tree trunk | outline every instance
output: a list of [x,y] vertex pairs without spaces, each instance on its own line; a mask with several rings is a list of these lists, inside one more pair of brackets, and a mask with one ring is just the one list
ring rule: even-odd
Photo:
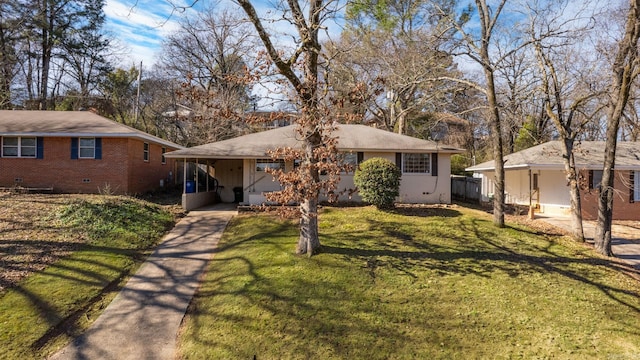
[[300,219],[300,234],[296,252],[298,254],[305,254],[311,256],[319,252],[321,244],[320,245],[318,230],[318,220],[317,211],[318,203],[317,199],[306,199],[300,205],[301,216]]
[[581,200],[578,181],[578,175],[575,166],[575,160],[573,152],[574,144],[574,139],[570,138],[565,138],[563,142],[564,150],[565,153],[563,157],[566,175],[570,190],[571,220],[571,235],[576,241],[584,242],[584,234],[581,210]]
[[494,224],[499,227],[504,227],[504,210],[505,198],[504,185],[505,181],[504,162],[501,125],[499,111],[495,89],[494,75],[492,69],[485,69],[485,74],[487,81],[487,95],[490,111],[490,127],[492,135],[493,145],[493,154],[495,167],[494,196],[493,212]]
[[598,207],[598,217],[594,242],[596,251],[605,256],[613,256],[611,249],[611,231],[613,208],[613,198],[614,194],[613,187],[615,160],[618,133],[620,120],[627,105],[633,81],[637,75],[638,62],[638,40],[640,36],[640,0],[630,0],[630,6],[626,22],[624,37],[620,40],[613,66],[614,80],[611,89],[611,101],[607,115],[607,125],[604,164]]

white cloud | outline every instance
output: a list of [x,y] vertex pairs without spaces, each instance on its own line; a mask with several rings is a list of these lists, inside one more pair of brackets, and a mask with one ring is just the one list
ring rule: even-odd
[[130,57],[124,60],[125,65],[142,61],[149,66],[156,62],[154,56],[160,48],[162,39],[168,34],[178,29],[177,21],[184,13],[175,10],[181,6],[186,6],[186,2],[180,2],[164,0],[107,0],[104,10],[107,20],[107,29],[131,50]]

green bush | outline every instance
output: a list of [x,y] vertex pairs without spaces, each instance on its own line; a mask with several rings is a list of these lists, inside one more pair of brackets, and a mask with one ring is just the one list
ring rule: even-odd
[[399,190],[401,174],[400,170],[395,164],[388,160],[381,158],[372,158],[360,164],[354,176],[354,182],[363,201],[370,203],[381,209],[389,209],[394,207],[394,201],[399,195]]

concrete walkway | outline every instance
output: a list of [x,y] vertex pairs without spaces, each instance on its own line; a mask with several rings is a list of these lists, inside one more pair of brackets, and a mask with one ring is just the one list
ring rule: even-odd
[[[632,227],[623,225],[612,224],[612,251],[616,257],[622,259],[640,270],[640,231]],[[545,217],[536,215],[536,218],[540,219],[550,224],[565,230],[571,231],[571,219],[568,217]],[[592,243],[595,236],[596,221],[584,221],[583,222],[583,229],[586,240]]]
[[218,204],[214,206],[191,211],[165,237],[159,246],[111,303],[85,333],[49,359],[56,360],[75,359],[174,359],[177,333],[186,310],[198,286],[201,276],[213,254],[222,233],[231,217],[237,213],[233,204]]

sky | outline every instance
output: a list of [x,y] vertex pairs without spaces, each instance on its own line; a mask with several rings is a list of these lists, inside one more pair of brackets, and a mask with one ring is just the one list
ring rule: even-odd
[[[126,67],[133,65],[139,66],[141,60],[144,67],[151,67],[155,62],[155,56],[160,50],[162,40],[167,35],[179,29],[178,21],[183,17],[191,15],[214,3],[223,6],[229,0],[107,0],[104,10],[107,18],[107,30],[128,49],[127,55],[123,57],[121,66]],[[267,0],[255,0],[254,4],[258,13],[264,17],[271,13]],[[279,33],[286,32],[291,29],[286,30],[287,25],[284,21],[264,23],[266,27],[270,27]],[[327,27],[333,36],[337,36],[342,29],[335,22]],[[321,32],[321,36],[326,38],[327,34]]]
[[[107,20],[106,29],[127,48],[126,53],[122,60],[122,66],[138,65],[142,61],[144,67],[148,67],[155,63],[155,55],[160,49],[162,39],[168,34],[178,29],[177,21],[188,13],[196,10],[187,8],[184,12],[176,11],[172,4],[179,6],[187,6],[189,1],[181,0],[107,0],[104,10]],[[200,5],[196,3],[196,9]]]

